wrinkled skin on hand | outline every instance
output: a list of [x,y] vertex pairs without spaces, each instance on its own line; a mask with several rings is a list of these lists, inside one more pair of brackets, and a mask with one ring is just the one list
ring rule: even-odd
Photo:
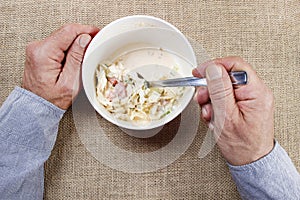
[[98,28],[91,26],[76,24],[67,24],[56,31],[42,41],[36,41],[29,44],[26,49],[26,59],[22,87],[36,94],[52,103],[62,109],[66,110],[72,103],[72,102],[77,95],[81,87],[81,80],[80,76],[81,72],[81,65],[86,48],[92,38],[99,30]]
[[[221,130],[219,135],[214,134],[222,154],[229,163],[233,165],[244,165],[257,160],[266,155],[273,149],[274,143],[274,99],[271,90],[259,78],[251,66],[242,59],[238,57],[229,57],[212,60],[206,63],[193,70],[193,75],[199,77],[207,77],[208,88],[202,87],[198,87],[194,98],[200,105],[202,109],[201,118],[211,127],[219,127]],[[248,84],[246,85],[233,87],[228,74],[231,71],[246,71],[248,75]]]

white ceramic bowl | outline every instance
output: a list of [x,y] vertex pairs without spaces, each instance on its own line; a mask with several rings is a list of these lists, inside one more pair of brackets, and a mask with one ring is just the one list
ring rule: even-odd
[[[194,52],[186,37],[176,28],[163,20],[157,18],[146,16],[131,16],[116,21],[110,24],[100,31],[92,41],[85,55],[82,67],[82,79],[85,92],[91,104],[98,113],[107,120],[116,125],[122,128],[132,130],[153,130],[158,128],[171,121],[181,113],[189,103],[193,96],[195,88],[191,87],[186,89],[183,97],[179,99],[179,104],[176,109],[166,116],[159,120],[152,121],[146,124],[139,124],[127,121],[123,121],[115,118],[97,101],[95,89],[95,70],[99,63],[106,60],[113,60],[125,52],[131,52],[142,47],[153,49],[163,49],[163,51],[172,56],[172,60],[178,67],[178,73],[182,76],[190,76],[194,65],[196,67],[196,60]],[[165,65],[161,63],[157,57],[151,57],[148,59],[137,59],[136,66],[132,66],[133,69],[141,66],[142,65],[147,66],[153,64]],[[157,70],[155,71],[146,68],[146,74],[153,73],[151,77],[155,77],[155,73],[161,73]],[[139,137],[147,137],[152,136],[149,132],[148,136],[143,135]],[[126,25],[126,21],[128,21],[128,29],[125,29]],[[132,24],[139,24],[139,26],[135,26]],[[118,29],[119,25],[122,28]],[[183,57],[186,59],[181,59]]]

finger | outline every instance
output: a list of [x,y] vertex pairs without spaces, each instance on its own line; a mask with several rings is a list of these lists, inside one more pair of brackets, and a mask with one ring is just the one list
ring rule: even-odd
[[198,87],[195,93],[194,97],[194,101],[195,101],[202,106],[204,104],[206,104],[209,100],[209,95],[207,87]]
[[65,51],[69,49],[73,42],[77,37],[78,36],[82,34],[88,34],[92,36],[94,36],[98,31],[99,33],[99,29],[93,26],[77,24],[67,24],[62,27],[53,33],[47,38],[45,39],[45,43],[50,45],[53,49],[60,49],[61,51]]
[[204,121],[207,123],[209,123],[211,121],[213,112],[212,110],[212,106],[211,103],[208,103],[201,106],[201,117],[203,120]]
[[65,66],[63,68],[58,81],[64,82],[63,83],[63,84],[68,86],[74,92],[73,96],[75,96],[78,94],[80,87],[81,81],[80,77],[81,67],[82,62],[86,48],[91,40],[91,36],[87,34],[83,34],[76,38],[76,39],[70,48],[67,54]]
[[84,55],[86,48],[91,40],[92,39],[90,35],[86,34],[83,34],[78,37],[77,37],[75,41],[72,45],[67,53],[66,59],[66,63],[64,67],[64,70],[69,70],[69,72],[76,70],[80,70],[81,65]]
[[201,66],[198,67],[193,69],[192,71],[192,75],[196,77],[203,78],[205,77],[205,73],[202,74],[200,70],[199,69]]

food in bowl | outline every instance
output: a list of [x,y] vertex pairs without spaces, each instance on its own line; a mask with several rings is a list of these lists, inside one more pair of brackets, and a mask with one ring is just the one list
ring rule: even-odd
[[[185,88],[181,87],[173,88],[168,87],[164,88],[147,88],[145,85],[145,81],[143,78],[139,78],[136,71],[132,70],[128,70],[128,67],[124,66],[121,59],[120,59],[112,63],[100,63],[96,69],[95,75],[96,81],[96,97],[99,103],[103,105],[105,109],[118,119],[126,121],[147,121],[158,120],[163,118],[174,110],[179,105],[178,101],[183,95]],[[167,74],[161,74],[161,77],[156,77],[161,80],[171,78],[174,73],[169,73]]]

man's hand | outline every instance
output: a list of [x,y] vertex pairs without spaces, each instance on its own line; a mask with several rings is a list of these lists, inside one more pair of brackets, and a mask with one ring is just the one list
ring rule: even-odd
[[80,89],[81,81],[80,83],[81,65],[85,50],[92,38],[99,30],[98,28],[91,26],[76,24],[68,24],[53,33],[47,38],[42,41],[33,42],[28,45],[26,51],[26,59],[22,87],[44,98],[62,109],[67,109],[71,104],[73,100],[77,95]]
[[[221,134],[216,136],[218,145],[223,155],[228,162],[233,165],[242,165],[250,163],[259,159],[269,153],[272,149],[274,145],[274,121],[273,117],[274,111],[274,102],[272,93],[268,87],[260,80],[251,66],[239,57],[229,57],[225,58],[217,59],[208,62],[193,70],[193,75],[199,77],[207,77],[208,87],[199,87],[195,96],[195,100],[202,106],[202,119],[208,123],[210,127],[221,128]],[[228,72],[232,71],[246,71],[248,75],[248,85],[233,87]]]

